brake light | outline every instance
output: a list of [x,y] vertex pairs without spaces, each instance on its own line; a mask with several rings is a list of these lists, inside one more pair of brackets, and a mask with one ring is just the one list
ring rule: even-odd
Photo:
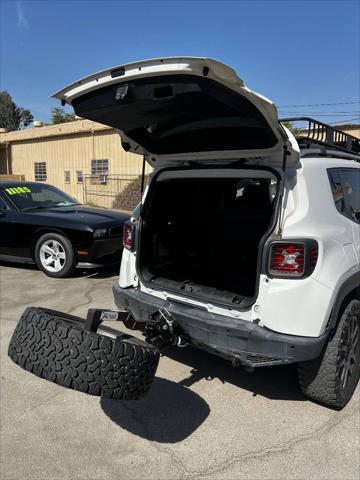
[[125,224],[123,230],[123,246],[128,249],[132,251],[134,247],[135,231],[135,225],[131,224]]
[[295,278],[308,276],[312,273],[316,265],[318,256],[318,245],[316,241],[307,239],[302,242],[277,242],[272,244],[270,248],[269,267],[269,272],[272,276],[279,277],[290,277]]

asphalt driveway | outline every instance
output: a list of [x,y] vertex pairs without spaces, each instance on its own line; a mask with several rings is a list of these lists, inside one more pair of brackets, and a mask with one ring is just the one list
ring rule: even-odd
[[65,389],[26,372],[11,362],[7,355],[7,346],[20,314],[29,305],[48,307],[83,316],[90,307],[113,307],[111,287],[117,280],[117,271],[110,269],[87,276],[82,275],[69,279],[50,279],[31,267],[17,268],[3,263],[0,267],[1,313],[1,479],[67,480],[82,479],[180,479],[195,478],[218,479],[358,479],[360,474],[360,451],[359,432],[360,400],[359,389],[352,400],[342,412],[337,412],[306,400],[299,391],[296,380],[296,371],[294,367],[261,369],[250,374],[208,354],[190,349],[168,350],[160,362],[156,379],[148,396],[141,401],[124,402],[101,399]]

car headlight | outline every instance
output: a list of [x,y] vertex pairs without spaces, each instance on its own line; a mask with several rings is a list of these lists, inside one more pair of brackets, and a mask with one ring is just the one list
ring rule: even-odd
[[105,228],[101,228],[94,230],[94,231],[93,235],[94,239],[99,239],[107,237],[108,233],[108,230]]

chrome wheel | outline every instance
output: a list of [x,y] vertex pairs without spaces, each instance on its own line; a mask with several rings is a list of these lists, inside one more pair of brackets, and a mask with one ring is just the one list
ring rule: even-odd
[[352,314],[345,329],[343,334],[342,343],[340,347],[340,357],[339,361],[340,365],[339,373],[340,377],[340,383],[341,389],[345,389],[349,381],[354,374],[356,369],[356,360],[359,347],[360,349],[359,340],[359,322],[356,316]]
[[56,273],[61,271],[64,267],[66,262],[66,255],[64,247],[61,243],[56,240],[51,240],[51,239],[44,242],[41,246],[39,251],[39,255],[41,263],[45,270]]

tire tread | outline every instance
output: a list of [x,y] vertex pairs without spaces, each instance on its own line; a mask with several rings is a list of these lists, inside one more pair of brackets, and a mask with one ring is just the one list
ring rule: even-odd
[[109,398],[125,400],[134,400],[145,396],[149,390],[155,375],[159,359],[159,352],[155,347],[129,335],[119,333],[116,339],[85,330],[83,320],[76,317],[70,317],[68,322],[60,312],[50,311],[41,308],[29,307],[22,315],[16,327],[9,345],[8,354],[14,362],[29,372],[62,386],[90,394]]

